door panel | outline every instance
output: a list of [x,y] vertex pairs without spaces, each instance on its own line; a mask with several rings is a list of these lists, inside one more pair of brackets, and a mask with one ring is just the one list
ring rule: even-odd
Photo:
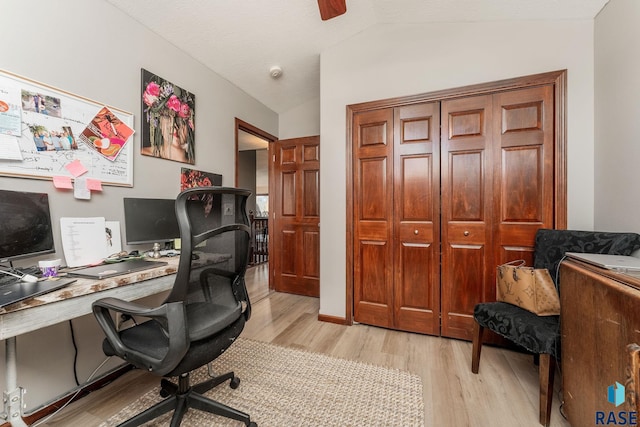
[[353,160],[354,182],[353,187],[354,261],[354,321],[384,327],[393,327],[393,248],[392,243],[393,219],[393,196],[392,192],[393,172],[393,109],[384,109],[355,114],[352,138],[353,144]]
[[481,299],[485,289],[487,246],[483,244],[474,244],[467,242],[463,244],[451,244],[448,249],[449,255],[449,264],[451,271],[447,271],[450,281],[446,285],[446,293],[443,287],[443,292],[448,298],[442,302],[444,312],[446,306],[446,316],[443,312],[443,319],[442,335],[458,338],[468,339],[471,333],[470,324],[472,314],[476,303]]
[[393,289],[394,303],[394,327],[403,330],[438,335],[440,331],[440,317],[439,214],[439,149],[440,137],[439,126],[440,120],[439,103],[435,102],[396,108],[394,112],[394,143],[393,147],[394,173],[393,189],[394,195],[394,285]]
[[296,172],[295,171],[283,171],[281,174],[281,182],[282,184],[279,189],[282,196],[280,212],[282,217],[295,217],[296,213],[296,201],[297,197],[296,184]]
[[[494,209],[496,213],[496,230],[495,253],[496,265],[512,260],[523,258],[532,266],[535,233],[540,228],[554,228],[554,108],[553,87],[549,85],[540,87],[505,92],[494,95],[494,130],[495,158],[498,166],[494,169],[494,186],[496,193]],[[488,300],[495,298],[495,286],[493,292],[487,295]],[[495,270],[491,279],[495,282]]]
[[388,160],[384,158],[360,159],[360,172],[359,181],[365,184],[360,190],[359,204],[360,210],[359,219],[363,221],[372,220],[386,221],[388,218],[388,208],[385,204],[387,190]]
[[486,185],[484,165],[485,151],[483,146],[483,149],[472,151],[450,152],[448,161],[449,165],[449,172],[448,176],[449,180],[450,191],[452,195],[449,207],[449,221],[483,221],[485,214],[485,189]]
[[309,137],[277,141],[273,143],[275,188],[273,226],[274,270],[273,275],[274,287],[276,291],[319,297],[319,137]]
[[296,251],[296,231],[284,229],[275,237],[280,243],[280,247],[277,253],[280,261],[280,275],[289,279],[295,279],[296,269],[295,257],[289,256]]
[[441,157],[442,177],[442,268],[441,335],[449,337],[471,339],[472,316],[474,304],[485,299],[491,269],[495,269],[492,247],[492,232],[493,182],[491,173],[494,161],[491,150],[492,126],[492,97],[488,95],[446,101],[442,101],[442,153]]

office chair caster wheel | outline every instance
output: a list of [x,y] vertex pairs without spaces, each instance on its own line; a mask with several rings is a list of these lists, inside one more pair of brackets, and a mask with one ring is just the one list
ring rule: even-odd
[[257,423],[253,422],[249,422],[251,423],[247,426],[250,427],[258,427]]
[[240,378],[239,378],[235,376],[231,379],[230,386],[230,388],[233,389],[237,389],[240,383]]

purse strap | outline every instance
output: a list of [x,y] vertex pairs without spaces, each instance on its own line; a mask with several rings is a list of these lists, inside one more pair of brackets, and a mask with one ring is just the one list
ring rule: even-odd
[[508,265],[512,266],[519,267],[525,266],[526,263],[524,259],[518,259],[520,260],[515,260],[502,264],[503,265]]

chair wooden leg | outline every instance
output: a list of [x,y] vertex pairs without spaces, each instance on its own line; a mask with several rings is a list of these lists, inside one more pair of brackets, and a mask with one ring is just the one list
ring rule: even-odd
[[546,427],[548,427],[550,423],[551,408],[553,399],[553,386],[555,370],[555,358],[549,354],[540,354],[539,363],[540,400],[539,417],[540,423]]
[[474,320],[473,328],[472,355],[472,373],[477,374],[479,370],[479,364],[481,352],[482,342],[482,337],[484,329],[478,322]]

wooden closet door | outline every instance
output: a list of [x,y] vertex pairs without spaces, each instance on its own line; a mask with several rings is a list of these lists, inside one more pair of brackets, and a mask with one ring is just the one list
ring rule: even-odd
[[[496,228],[495,255],[496,265],[516,259],[525,259],[528,265],[532,266],[535,234],[539,228],[554,228],[554,147],[554,98],[552,85],[511,91],[494,94],[494,123],[493,132],[495,164],[494,173],[495,202],[494,207]],[[488,300],[494,300],[495,292],[491,292],[484,296]],[[495,268],[488,280],[495,282]],[[489,287],[494,291],[496,287]]]
[[440,106],[438,102],[395,108],[394,120],[394,284],[393,288],[394,308],[394,327],[402,330],[436,335],[440,335],[440,202],[439,155],[440,133]]
[[353,182],[354,266],[354,321],[389,328],[393,327],[393,109],[385,109],[363,112],[355,115],[352,128],[354,178]]
[[443,336],[465,339],[471,339],[472,314],[475,304],[486,300],[495,284],[490,282],[496,268],[493,247],[493,171],[496,166],[492,150],[493,102],[491,94],[446,101],[442,101],[441,161],[442,233],[441,332]]
[[514,259],[523,259],[532,266],[535,234],[538,228],[554,228],[554,114],[553,87],[550,85],[443,102],[442,112],[442,226],[442,335],[456,338],[471,339],[473,308],[477,302],[495,301],[496,266]]

